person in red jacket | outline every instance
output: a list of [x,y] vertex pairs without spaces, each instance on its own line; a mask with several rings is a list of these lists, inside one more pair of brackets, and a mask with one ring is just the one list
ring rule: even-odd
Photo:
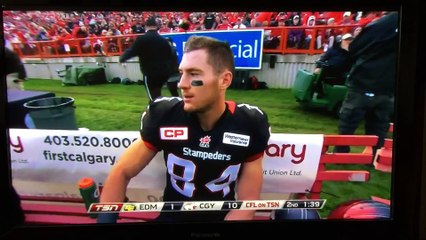
[[216,28],[216,30],[228,30],[233,28],[233,27],[229,22],[227,17],[225,15],[223,18],[222,16],[222,21]]

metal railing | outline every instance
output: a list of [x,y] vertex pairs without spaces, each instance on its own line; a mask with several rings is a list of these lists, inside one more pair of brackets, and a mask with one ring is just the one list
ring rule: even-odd
[[[53,58],[76,57],[116,56],[121,55],[135,40],[141,34],[133,34],[131,35],[105,36],[98,36],[83,38],[61,39],[46,41],[32,41],[16,43],[11,43],[13,48],[21,58]],[[287,54],[320,54],[325,51],[324,47],[329,39],[325,39],[324,33],[328,31],[334,31],[333,37],[337,43],[339,37],[346,33],[350,32],[359,25],[345,25],[343,26],[319,26],[309,27],[305,26],[291,27],[287,26],[281,27],[262,27],[265,32],[263,51],[264,53]],[[296,31],[302,32],[300,38],[293,41],[289,37],[291,33]]]

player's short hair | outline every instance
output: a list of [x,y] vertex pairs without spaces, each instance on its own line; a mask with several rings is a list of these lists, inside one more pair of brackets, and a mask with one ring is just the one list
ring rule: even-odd
[[211,37],[194,35],[190,37],[185,45],[184,53],[190,52],[196,50],[204,49],[208,52],[208,57],[207,62],[212,65],[216,74],[220,74],[226,70],[233,72],[235,67],[234,60],[234,55],[228,43],[223,41],[221,41]]

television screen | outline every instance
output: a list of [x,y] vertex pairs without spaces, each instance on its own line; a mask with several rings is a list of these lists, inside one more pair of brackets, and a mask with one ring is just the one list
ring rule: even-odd
[[[1,145],[7,213],[2,221],[5,237],[49,236],[63,238],[74,236],[104,236],[130,238],[141,234],[158,237],[169,236],[186,239],[221,238],[260,236],[268,240],[274,236],[323,237],[336,239],[397,237],[404,239],[419,238],[421,226],[420,188],[424,139],[424,83],[417,78],[416,57],[417,36],[415,7],[398,1],[383,1],[369,6],[359,3],[342,4],[338,1],[320,4],[301,1],[297,3],[274,3],[269,6],[251,3],[239,7],[182,3],[130,4],[110,2],[104,5],[9,3],[3,4],[1,17],[4,43],[1,57],[4,64],[1,96]],[[204,50],[203,42],[212,44],[212,51]]]

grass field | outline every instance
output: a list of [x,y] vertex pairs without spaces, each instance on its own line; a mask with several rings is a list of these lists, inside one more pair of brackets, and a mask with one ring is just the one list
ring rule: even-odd
[[[25,83],[25,89],[53,92],[59,97],[74,97],[75,113],[78,126],[98,131],[122,130],[139,131],[141,113],[145,108],[148,101],[144,86],[138,85],[107,84],[83,86],[62,86],[61,81],[53,80],[31,79]],[[337,134],[337,128],[338,120],[330,114],[316,110],[304,109],[294,100],[290,89],[242,90],[229,89],[227,93],[227,99],[259,106],[267,113],[273,133],[304,133]],[[367,170],[371,173],[369,182],[365,183],[345,182],[324,182],[321,197],[327,200],[327,204],[319,213],[325,218],[336,205],[352,199],[367,199],[373,196],[390,199],[390,185],[391,181],[390,174],[377,171],[368,166],[356,165],[341,165],[332,167],[335,169],[342,169],[346,168]],[[364,126],[360,126],[356,134],[362,134]],[[162,95],[169,96],[168,90],[164,87]],[[361,149],[353,149],[358,152]]]

